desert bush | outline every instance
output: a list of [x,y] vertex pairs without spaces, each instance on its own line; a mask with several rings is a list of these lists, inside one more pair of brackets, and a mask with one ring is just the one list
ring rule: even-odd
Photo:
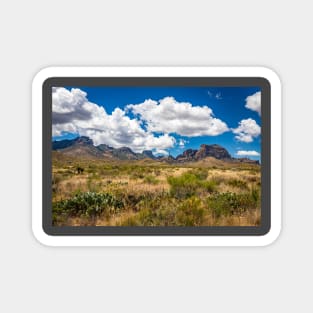
[[207,203],[208,207],[213,214],[214,217],[218,218],[222,216],[236,215],[240,215],[248,210],[257,208],[257,197],[256,192],[238,194],[230,192],[224,193],[216,193],[207,198]]
[[203,168],[196,168],[198,169],[193,169],[187,172],[194,175],[195,175],[197,179],[201,180],[205,180],[208,176],[208,170]]
[[88,166],[88,170],[87,168],[88,173],[92,173],[95,172],[97,168],[95,164],[89,164]]
[[215,191],[216,189],[216,187],[217,183],[213,180],[209,180],[211,181],[206,181],[201,183],[201,187],[207,192],[211,193]]
[[202,203],[200,199],[196,197],[191,197],[191,198],[184,200],[179,206],[175,217],[176,223],[174,223],[178,226],[198,226],[202,225],[205,213]]
[[147,209],[143,209],[140,211],[139,212],[137,216],[139,224],[139,225],[146,226],[158,226],[160,220],[158,217],[157,211],[155,211],[145,208]]
[[260,178],[256,176],[245,176],[245,178],[247,181],[255,183],[256,182],[260,181]]
[[52,214],[52,221],[53,225],[61,225],[66,222],[67,218],[68,218],[68,214],[67,212],[63,210],[62,206],[61,206],[54,204],[53,203]]
[[99,172],[95,172],[89,175],[88,176],[89,179],[94,180],[101,180],[101,176],[97,173]]
[[77,174],[83,174],[84,170],[85,169],[79,166],[77,166],[76,169]]
[[59,216],[63,217],[68,216],[78,216],[76,217],[84,216],[91,217],[100,216],[102,213],[111,214],[117,213],[121,211],[123,207],[123,202],[112,195],[107,193],[84,192],[86,193],[78,193],[73,197],[69,199],[59,201],[53,204],[53,219],[56,223]]
[[136,215],[126,219],[122,224],[125,226],[135,225],[136,226],[198,226],[203,224],[205,212],[202,202],[198,197],[192,197],[181,201],[173,199],[167,196],[153,198],[148,201],[141,201],[139,205],[140,209]]
[[141,179],[145,178],[145,174],[144,172],[139,170],[140,171],[135,171],[131,172],[130,177],[130,178],[135,180],[137,179]]
[[198,176],[193,173],[188,172],[176,177],[168,177],[167,180],[170,186],[170,194],[175,197],[180,198],[187,198],[196,195],[196,194],[204,191],[209,193],[214,191],[216,188],[216,183],[213,181],[208,181],[204,180]]
[[147,195],[139,193],[130,192],[126,192],[123,185],[123,188],[117,188],[111,191],[113,196],[116,198],[121,200],[123,204],[123,206],[125,210],[138,211],[138,205]]
[[259,203],[260,199],[260,189],[255,187],[252,187],[251,192],[251,197],[256,204]]
[[62,179],[62,175],[57,174],[53,174],[52,177],[52,191],[54,192],[58,192],[60,183],[61,182],[63,178]]
[[161,171],[158,169],[154,169],[154,175],[156,176],[160,176],[161,175]]
[[92,174],[96,173],[101,177],[106,176],[118,176],[120,174],[120,170],[115,166],[111,165],[105,165],[96,169],[95,167],[91,169],[90,169],[89,173],[93,173]]
[[137,198],[138,201],[135,208],[134,207],[133,212],[138,212],[134,215],[126,218],[121,224],[124,226],[128,226],[132,225],[139,226],[175,226],[175,219],[178,202],[175,198],[170,197],[168,193],[164,192],[156,193],[150,193],[141,195],[140,200]]
[[149,167],[143,166],[128,166],[121,168],[121,171],[130,176],[131,178],[136,179],[143,179],[145,176],[153,173],[153,169]]
[[228,181],[227,180],[227,185],[238,188],[243,189],[248,189],[248,187],[247,182],[246,182],[242,180],[236,179],[232,179]]
[[148,175],[146,176],[145,176],[143,181],[146,183],[155,185],[158,184],[159,180],[157,179],[152,175]]

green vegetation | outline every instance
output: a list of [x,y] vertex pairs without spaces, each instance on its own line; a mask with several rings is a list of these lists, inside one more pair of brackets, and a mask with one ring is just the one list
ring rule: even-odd
[[232,179],[227,182],[227,183],[229,186],[236,187],[242,189],[248,189],[248,187],[247,182],[246,182],[242,180],[236,179]]
[[202,172],[197,170],[198,171],[190,171],[185,173],[178,177],[173,177],[171,176],[167,179],[170,186],[170,194],[177,198],[186,198],[197,195],[201,194],[203,192],[207,192],[209,193],[214,191],[216,187],[216,183],[213,181],[207,181],[207,172],[206,176],[202,170]]
[[146,175],[148,176],[144,177],[144,182],[145,182],[149,184],[158,184],[159,181],[154,177],[156,176],[150,175]]
[[59,201],[53,204],[53,222],[56,223],[59,221],[58,217],[61,216],[61,222],[63,222],[66,218],[71,217],[90,217],[94,218],[104,213],[107,215],[119,213],[123,207],[123,202],[112,195],[107,193],[85,192],[87,193],[77,193],[74,197],[65,200]]
[[252,210],[256,208],[258,196],[256,196],[256,190],[255,192],[239,194],[234,193],[230,192],[222,193],[217,193],[211,196],[207,200],[208,209],[209,208],[213,214],[216,219],[222,216],[239,215],[244,213],[248,210]]
[[178,210],[176,217],[178,226],[199,226],[203,225],[204,218],[205,214],[205,210],[203,206],[202,202],[199,198],[195,197],[192,197],[184,201],[179,205]]
[[194,197],[181,201],[183,202],[172,201],[168,196],[162,199],[157,208],[155,206],[155,201],[149,202],[148,206],[144,206],[137,214],[128,218],[123,221],[122,226],[198,226],[202,225],[204,220],[205,210],[202,203],[200,199]]
[[52,196],[53,200],[53,225],[105,225],[128,226],[186,226],[227,225],[248,226],[260,224],[260,195],[261,191],[260,174],[260,166],[242,165],[237,166],[224,164],[220,167],[191,164],[171,164],[154,161],[141,160],[137,161],[112,161],[64,159],[58,158],[53,158]]

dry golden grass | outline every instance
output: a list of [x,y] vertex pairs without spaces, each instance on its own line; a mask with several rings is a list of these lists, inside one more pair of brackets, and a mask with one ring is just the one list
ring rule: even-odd
[[[229,216],[223,216],[219,218],[214,218],[211,214],[207,214],[204,216],[202,225],[198,226],[260,226],[261,217],[260,210],[256,210],[243,215]],[[122,213],[118,215],[113,215],[108,219],[104,217],[98,217],[94,219],[89,219],[78,217],[68,219],[66,224],[69,226],[122,226],[125,221],[132,218],[136,216],[136,212],[131,211],[127,211]]]
[[[180,177],[185,173],[199,169],[208,175],[203,181],[213,182],[214,192],[219,193],[233,193],[237,195],[250,193],[255,189],[260,190],[260,167],[251,165],[227,163],[211,158],[198,162],[172,165],[151,160],[129,161],[118,161],[80,160],[53,153],[53,204],[65,199],[71,199],[75,194],[91,191],[98,193],[106,193],[118,196],[126,203],[124,209],[120,212],[91,217],[85,216],[69,216],[61,223],[72,226],[93,225],[103,226],[134,225],[140,221],[141,225],[145,225],[147,219],[144,214],[145,210],[151,215],[148,219],[155,219],[154,212],[160,210],[163,214],[171,216],[180,210],[181,205],[185,200],[169,198],[171,187],[168,181],[168,177]],[[201,225],[206,226],[255,226],[260,224],[260,204],[243,212],[230,215],[214,215],[212,209],[206,205],[206,201],[212,191],[203,190],[196,193],[201,202],[190,214],[201,214]],[[130,204],[124,199],[135,198],[134,204]],[[77,167],[81,167],[85,170],[78,175]],[[182,217],[188,222],[188,214]]]

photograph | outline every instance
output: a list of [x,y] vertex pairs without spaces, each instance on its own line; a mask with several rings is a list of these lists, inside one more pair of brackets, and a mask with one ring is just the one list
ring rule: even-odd
[[256,86],[55,86],[51,88],[52,106],[52,183],[52,223],[54,227],[71,226],[109,226],[182,227],[249,226],[260,227],[261,220],[261,88]]

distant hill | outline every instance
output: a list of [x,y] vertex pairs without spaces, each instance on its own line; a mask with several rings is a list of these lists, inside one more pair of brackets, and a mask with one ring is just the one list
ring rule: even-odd
[[235,161],[238,162],[254,164],[259,164],[259,161],[252,160],[247,158],[232,158],[228,151],[222,146],[215,144],[210,145],[202,144],[198,150],[194,149],[188,149],[186,150],[175,158],[172,156],[154,156],[151,150],[145,150],[141,153],[136,153],[128,147],[113,148],[105,144],[95,146],[92,140],[87,137],[83,136],[71,140],[67,139],[66,140],[54,141],[52,143],[52,150],[59,151],[66,155],[76,157],[92,159],[104,159],[127,160],[132,160],[151,159],[163,162],[172,163],[197,162],[210,160],[211,164],[215,160],[231,162]]
[[83,136],[71,140],[65,139],[67,140],[55,141],[52,142],[52,150],[60,151],[66,155],[71,156],[78,156],[82,158],[99,159],[107,159],[130,160],[138,160],[146,158],[154,159],[155,158],[152,152],[147,150],[143,151],[143,153],[135,153],[128,147],[114,148],[109,146],[105,144],[101,144],[97,146],[95,146],[92,140],[93,139]]
[[183,152],[183,154],[177,155],[176,160],[180,162],[197,161],[208,157],[212,157],[221,160],[231,160],[232,158],[228,151],[220,145],[214,144],[213,145],[201,144],[201,145],[199,150],[188,149]]

